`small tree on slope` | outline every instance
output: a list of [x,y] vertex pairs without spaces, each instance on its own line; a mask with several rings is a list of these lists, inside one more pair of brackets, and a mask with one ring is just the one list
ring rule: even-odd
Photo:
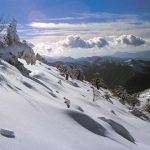
[[13,18],[12,18],[7,29],[7,34],[5,39],[7,44],[10,45],[19,43],[20,41],[19,37],[17,33],[17,21]]
[[24,59],[27,63],[28,64],[34,64],[36,60],[34,51],[33,50],[25,41],[21,42],[17,33],[17,28],[16,30],[17,24],[17,23],[15,19],[13,18],[10,22],[7,29],[7,33],[6,33],[4,42],[5,46],[1,47],[0,48],[0,57],[11,64],[17,68],[24,74],[28,74],[29,72],[24,66],[21,62],[19,62],[18,58]]
[[3,48],[5,44],[4,43],[4,38],[3,31],[5,26],[4,25],[3,19],[4,18],[0,17],[0,48]]

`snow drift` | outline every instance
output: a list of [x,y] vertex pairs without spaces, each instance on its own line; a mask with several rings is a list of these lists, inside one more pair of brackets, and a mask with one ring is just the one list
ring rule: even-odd
[[[28,65],[24,60],[20,60],[31,73],[27,76],[23,76],[18,69],[0,58],[0,119],[1,117],[0,126],[0,130],[13,131],[9,133],[14,133],[15,138],[8,138],[0,134],[0,149],[25,150],[47,150],[51,149],[60,150],[97,150],[101,149],[108,150],[106,149],[117,150],[150,150],[150,122],[142,120],[130,113],[127,107],[119,102],[117,98],[112,95],[110,91],[101,88],[99,91],[100,94],[93,103],[93,89],[91,88],[91,84],[85,81],[81,82],[81,81],[69,79],[67,82],[65,79],[57,69],[37,61],[35,65]],[[64,98],[70,100],[70,108],[67,108],[64,102]],[[106,93],[110,95],[111,103],[104,98]],[[71,82],[76,83],[78,87],[74,86]],[[102,120],[98,118],[108,118]],[[61,84],[57,83],[61,80]]]

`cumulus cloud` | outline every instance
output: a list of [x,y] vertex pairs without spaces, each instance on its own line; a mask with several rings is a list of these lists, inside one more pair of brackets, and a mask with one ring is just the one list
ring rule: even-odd
[[87,41],[91,44],[89,45],[92,45],[92,47],[96,47],[101,48],[106,46],[107,44],[108,46],[108,41],[105,39],[101,37],[96,37]]
[[52,49],[50,45],[46,43],[41,43],[37,44],[34,48],[35,51],[39,51],[46,52],[44,51],[51,52],[52,50]]
[[60,47],[47,42],[48,43],[40,43],[36,44],[34,48],[33,48],[35,52],[35,53],[39,53],[43,55],[57,56],[63,54],[63,49]]
[[60,40],[57,44],[64,47],[75,48],[104,48],[106,46],[110,47],[125,46],[140,46],[146,43],[146,41],[140,37],[139,37],[132,35],[122,35],[118,37],[116,37],[112,36],[111,38],[95,37],[91,39],[85,40],[80,37],[81,36],[75,35],[69,35],[71,36],[67,36],[64,40]]
[[139,46],[145,44],[146,41],[143,39],[139,37],[137,37],[133,35],[121,35],[121,36],[115,39],[116,44],[122,44],[135,46]]
[[88,39],[99,36],[98,34],[100,33],[100,36],[105,37],[113,35],[115,36],[119,36],[125,34],[129,35],[127,34],[137,35],[141,37],[148,38],[150,38],[150,31],[149,33],[150,27],[150,21],[142,21],[133,17],[130,18],[126,17],[126,19],[121,20],[120,17],[116,17],[119,19],[114,21],[112,20],[108,22],[85,22],[69,23],[57,22],[59,23],[49,22],[33,22],[25,26],[19,26],[19,30],[18,31],[22,39],[30,40],[31,41],[35,44],[39,43],[40,42],[50,42],[52,43],[62,39],[69,35],[74,35],[75,33],[80,36],[84,39]]
[[[34,48],[34,51],[43,55],[52,56],[70,56],[79,57],[83,56],[102,55],[109,55],[117,51],[121,51],[119,50],[126,51],[130,51],[134,52],[136,51],[147,50],[148,47],[150,42],[134,35],[129,35],[113,36],[109,36],[104,38],[102,37],[94,37],[90,39],[84,39],[77,35],[72,35],[68,36],[63,39],[53,43],[48,42],[44,42],[36,44]],[[85,50],[80,50],[83,49]]]
[[76,35],[69,35],[71,36],[67,36],[65,39],[58,42],[59,44],[65,47],[78,48],[92,48],[96,47],[101,48],[106,46],[107,45],[108,45],[107,39],[106,41],[104,38],[98,37],[92,39],[86,40],[82,39],[80,36]]

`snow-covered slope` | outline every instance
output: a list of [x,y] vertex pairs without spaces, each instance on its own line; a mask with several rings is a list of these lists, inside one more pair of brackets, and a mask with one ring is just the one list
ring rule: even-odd
[[141,103],[140,107],[141,109],[145,109],[146,106],[150,105],[150,89],[148,89],[140,93],[139,98],[139,99]]
[[148,99],[150,99],[150,89],[148,89],[146,90],[142,92],[141,92],[139,97],[142,102],[144,102]]
[[[26,68],[32,71],[29,78],[24,76],[14,67],[2,60],[0,60],[0,129],[7,129],[15,132],[15,138],[8,138],[0,135],[0,150],[101,150],[99,149],[106,150],[110,149],[113,150],[150,150],[150,123],[142,120],[134,116],[129,112],[127,107],[121,104],[109,91],[102,89],[96,91],[97,95],[96,99],[93,103],[93,90],[88,82],[82,82],[75,80],[66,81],[60,74],[60,73],[56,68],[49,66],[37,61],[35,65],[28,65],[24,63]],[[64,103],[65,99],[70,100],[70,108],[67,108],[66,104]],[[106,93],[111,95],[110,101],[105,99],[105,95]]]

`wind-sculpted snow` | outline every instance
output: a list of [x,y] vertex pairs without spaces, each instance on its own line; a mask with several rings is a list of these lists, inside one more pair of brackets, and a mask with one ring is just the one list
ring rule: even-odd
[[83,127],[88,130],[98,135],[103,136],[105,137],[106,129],[100,124],[94,120],[90,117],[82,113],[77,113],[79,112],[71,111],[73,112],[68,112],[68,115],[77,122]]
[[76,82],[68,81],[69,84],[75,87],[79,87],[79,86]]
[[0,74],[0,82],[6,81],[5,77],[4,76]]
[[98,118],[106,122],[111,125],[111,126],[115,131],[116,132],[123,137],[128,140],[134,143],[136,141],[134,139],[125,127],[124,127],[120,124],[110,119],[107,119],[103,117],[100,117]]
[[83,108],[79,106],[75,107],[78,108],[76,109],[82,112],[84,112]]
[[0,129],[0,134],[3,136],[10,138],[15,138],[14,132],[12,131],[10,131],[6,129]]
[[[20,43],[12,45],[2,48],[0,48],[0,54],[3,59],[9,62],[9,60],[16,58],[20,58],[25,60],[28,64],[34,64],[36,60],[35,55],[33,49],[26,44],[24,43]],[[16,60],[12,60],[14,61]]]
[[[135,116],[147,121],[150,121],[150,118],[143,112],[142,111],[135,108],[135,109],[130,112],[134,115],[135,115]],[[143,111],[144,111],[144,110],[143,109]]]
[[30,89],[34,89],[34,87],[30,84],[24,81],[22,83],[28,88]]
[[[35,65],[29,65],[23,60],[19,60],[23,64],[25,68],[32,72],[28,76],[22,75],[15,67],[0,59],[0,129],[6,129],[15,133],[15,138],[9,138],[5,137],[0,134],[0,150],[68,150],[109,150],[107,149],[116,150],[150,150],[150,125],[148,121],[144,121],[131,114],[126,106],[121,104],[117,98],[113,96],[111,92],[100,87],[99,93],[95,101],[93,103],[93,90],[89,82],[83,82],[70,78],[67,82],[65,79],[57,69],[37,61]],[[112,122],[107,123],[97,117],[111,118]],[[105,95],[110,94],[110,99],[112,103],[105,99]],[[65,101],[68,100],[70,107],[68,108]],[[136,144],[131,142],[133,136]],[[71,83],[77,83],[75,85]]]

